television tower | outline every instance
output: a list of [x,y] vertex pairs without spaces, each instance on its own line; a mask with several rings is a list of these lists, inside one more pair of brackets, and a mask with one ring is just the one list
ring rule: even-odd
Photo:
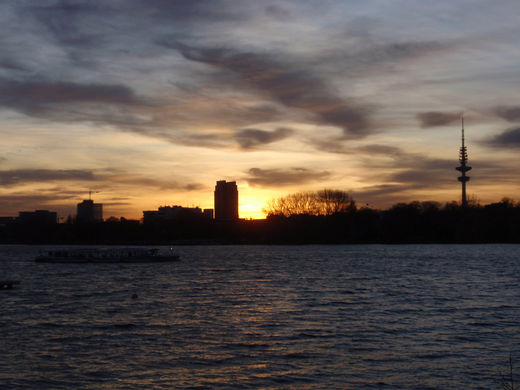
[[456,167],[455,169],[461,172],[461,176],[458,177],[458,181],[460,181],[462,185],[462,194],[461,203],[462,207],[467,207],[466,186],[466,182],[470,181],[470,176],[466,176],[466,172],[473,168],[467,164],[468,160],[467,148],[464,143],[464,119],[462,115],[462,144],[460,148],[459,156],[460,166]]

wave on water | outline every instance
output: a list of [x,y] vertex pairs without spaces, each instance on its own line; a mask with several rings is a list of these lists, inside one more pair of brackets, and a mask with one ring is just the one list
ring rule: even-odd
[[[509,355],[520,359],[520,245],[358,245],[351,246],[194,246],[177,248],[183,261],[171,264],[115,266],[108,264],[89,267],[34,263],[33,259],[38,248],[27,246],[0,246],[0,268],[3,276],[22,281],[15,289],[0,291],[0,324],[3,346],[0,352],[0,384],[5,388],[89,389],[94,388],[211,388],[386,389],[497,388],[509,366]],[[513,369],[520,374],[520,364]]]

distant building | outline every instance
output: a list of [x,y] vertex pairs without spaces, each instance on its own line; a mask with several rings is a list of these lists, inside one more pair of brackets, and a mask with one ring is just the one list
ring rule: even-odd
[[175,205],[173,206],[163,206],[158,208],[158,210],[147,211],[143,211],[143,223],[146,224],[169,221],[181,220],[185,221],[207,219],[213,219],[213,209],[205,209],[204,211],[198,207],[190,208]]
[[77,204],[77,222],[81,223],[85,223],[102,222],[103,220],[102,204],[93,203],[95,201],[88,199],[90,200],[83,200],[81,203]]
[[57,213],[46,210],[38,210],[34,211],[21,211],[16,219],[18,223],[29,226],[44,226],[53,225],[57,224]]
[[15,218],[11,217],[0,217],[0,228],[9,226],[13,224],[15,220]]
[[204,215],[206,219],[213,220],[214,216],[214,210],[212,209],[204,209],[203,211],[203,215]]
[[214,201],[215,219],[221,221],[238,220],[239,216],[238,209],[238,192],[236,182],[227,182],[224,180],[220,181],[217,181],[214,194]]

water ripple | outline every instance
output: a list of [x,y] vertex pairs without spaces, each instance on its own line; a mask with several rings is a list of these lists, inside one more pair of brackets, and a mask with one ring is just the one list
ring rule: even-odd
[[288,246],[180,247],[182,261],[174,264],[141,265],[101,264],[93,266],[38,264],[31,261],[39,248],[22,246],[0,246],[0,267],[2,278],[22,280],[21,286],[11,291],[0,291],[0,323],[2,346],[0,350],[0,384],[5,388],[91,389],[96,388],[158,388],[213,389],[217,388],[350,389],[403,389],[500,388],[501,375],[507,370],[509,354],[520,358],[520,245],[411,245],[405,246]]

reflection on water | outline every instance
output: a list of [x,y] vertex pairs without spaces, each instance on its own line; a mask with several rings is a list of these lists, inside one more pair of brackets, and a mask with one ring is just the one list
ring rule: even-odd
[[519,245],[457,246],[285,246],[179,247],[182,262],[165,264],[39,264],[31,261],[39,248],[19,246],[0,246],[0,279],[19,279],[22,283],[16,290],[0,291],[0,329],[2,341],[0,352],[0,383],[9,388],[276,388],[386,388],[391,389],[500,388],[501,373],[507,371],[509,352],[520,359],[520,249]]

